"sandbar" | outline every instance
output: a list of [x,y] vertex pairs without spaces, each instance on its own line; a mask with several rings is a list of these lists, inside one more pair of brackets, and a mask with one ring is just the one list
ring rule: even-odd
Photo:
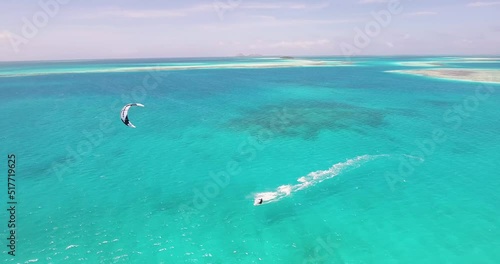
[[416,67],[433,67],[440,66],[444,65],[440,62],[434,61],[406,61],[404,62],[399,62],[395,63],[401,66]]
[[462,81],[475,82],[496,83],[500,83],[500,70],[494,69],[476,69],[454,68],[437,68],[433,69],[406,70],[387,71],[387,72],[416,75],[427,77],[437,78],[451,80]]
[[94,73],[107,73],[130,72],[159,71],[193,70],[212,69],[247,69],[270,68],[312,67],[327,67],[352,66],[352,63],[348,63],[341,61],[326,61],[318,60],[296,59],[288,59],[286,60],[266,61],[244,62],[226,62],[207,64],[203,64],[201,65],[197,63],[187,64],[153,65],[137,66],[109,67],[80,69],[78,68],[63,68],[53,69],[49,71],[39,71],[35,70],[27,71],[19,71],[15,72],[11,71],[7,72],[0,72],[0,77],[11,77],[34,76],[58,74],[71,74]]

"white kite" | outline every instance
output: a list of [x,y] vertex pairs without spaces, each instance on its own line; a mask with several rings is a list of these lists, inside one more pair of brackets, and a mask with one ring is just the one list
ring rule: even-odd
[[130,127],[135,128],[135,126],[129,121],[128,116],[128,112],[130,107],[135,106],[144,107],[144,105],[139,103],[131,103],[133,104],[128,104],[123,107],[121,111],[121,119],[124,124]]

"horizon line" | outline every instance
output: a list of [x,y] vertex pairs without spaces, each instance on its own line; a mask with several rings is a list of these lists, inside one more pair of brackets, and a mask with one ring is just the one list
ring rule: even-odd
[[61,59],[53,59],[31,60],[30,59],[24,60],[0,60],[0,63],[32,62],[66,62],[89,61],[108,61],[115,60],[113,61],[126,60],[139,60],[162,59],[207,59],[250,58],[278,58],[282,57],[299,58],[319,58],[317,57],[347,58],[379,57],[487,57],[500,57],[500,53],[498,54],[464,54],[460,55],[454,54],[419,54],[421,55],[413,54],[404,54],[382,55],[355,55],[351,56],[337,55],[264,55],[258,54],[222,56],[218,56],[186,57],[182,56],[176,57],[141,57],[101,58],[93,58]]

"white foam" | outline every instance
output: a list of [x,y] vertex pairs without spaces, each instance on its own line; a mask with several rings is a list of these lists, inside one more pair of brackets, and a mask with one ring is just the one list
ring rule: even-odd
[[68,246],[67,246],[65,250],[67,250],[73,248],[78,247],[78,245],[70,245]]
[[304,176],[299,177],[297,180],[300,183],[293,185],[282,185],[278,187],[275,191],[269,192],[262,192],[254,194],[254,205],[259,205],[260,198],[262,200],[262,204],[264,204],[278,201],[290,195],[295,192],[305,189],[321,182],[327,179],[333,178],[338,175],[342,172],[348,169],[352,168],[356,168],[369,161],[382,157],[388,157],[391,155],[383,154],[378,155],[364,155],[353,158],[346,161],[335,164],[327,170],[321,170],[312,172]]

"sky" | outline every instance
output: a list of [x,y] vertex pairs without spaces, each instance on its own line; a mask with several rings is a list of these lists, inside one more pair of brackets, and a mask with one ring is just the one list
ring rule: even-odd
[[320,56],[331,55],[342,56],[385,55],[500,55],[500,0],[295,0],[291,1],[277,0],[185,0],[181,1],[139,0],[36,0],[30,1],[0,0],[0,61],[41,60],[58,60],[124,58],[209,57],[220,57],[256,54],[267,56]]

